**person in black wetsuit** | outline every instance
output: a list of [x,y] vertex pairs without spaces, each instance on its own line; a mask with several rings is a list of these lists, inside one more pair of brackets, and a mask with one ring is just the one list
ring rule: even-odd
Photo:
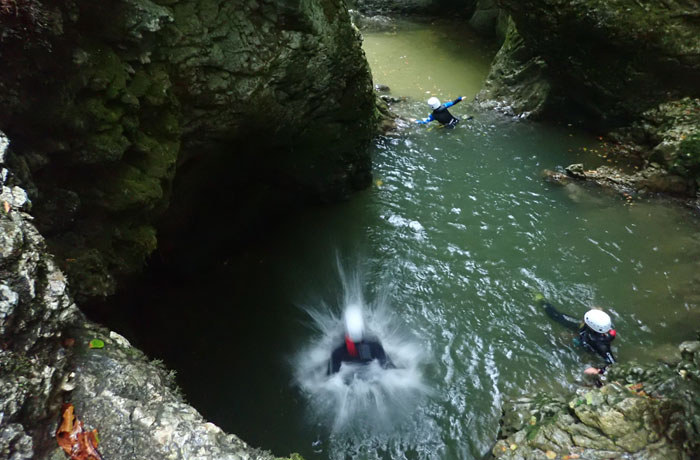
[[442,105],[438,98],[434,97],[429,98],[427,102],[433,111],[426,119],[416,120],[417,123],[422,124],[427,124],[434,120],[440,121],[441,125],[448,128],[452,128],[457,125],[460,119],[451,114],[447,109],[463,100],[463,95],[452,101],[447,102]]
[[560,312],[548,302],[544,298],[543,294],[537,293],[535,299],[544,309],[548,316],[555,321],[571,330],[577,332],[577,337],[574,341],[589,351],[597,354],[605,360],[606,364],[601,369],[595,368],[590,368],[585,371],[589,374],[594,373],[604,373],[607,365],[615,363],[616,360],[611,350],[611,344],[616,336],[616,332],[612,327],[611,320],[608,314],[600,310],[592,309],[585,313],[583,322],[579,322],[573,318]]
[[387,357],[381,343],[366,336],[362,312],[359,307],[351,307],[344,313],[345,333],[344,342],[335,348],[331,355],[328,368],[328,375],[339,372],[342,363],[351,363],[368,364],[374,360],[377,360],[381,367],[386,368],[391,367],[391,363]]

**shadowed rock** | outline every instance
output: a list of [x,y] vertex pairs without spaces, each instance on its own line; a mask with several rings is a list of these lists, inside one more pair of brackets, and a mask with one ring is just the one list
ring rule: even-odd
[[[47,251],[44,240],[31,222],[32,217],[25,212],[27,202],[21,197],[0,203],[0,351],[0,454],[7,459],[67,459],[55,439],[62,402],[74,403],[77,416],[89,430],[98,429],[100,441],[98,448],[105,459],[230,459],[273,460],[272,454],[251,447],[234,435],[225,433],[219,428],[203,419],[199,413],[185,402],[174,382],[173,374],[157,362],[148,359],[119,335],[87,321],[73,302],[67,290],[68,282]],[[0,132],[0,187],[9,189],[14,179],[2,161],[8,144],[5,135]],[[89,344],[92,339],[102,339],[104,348],[91,348]]]

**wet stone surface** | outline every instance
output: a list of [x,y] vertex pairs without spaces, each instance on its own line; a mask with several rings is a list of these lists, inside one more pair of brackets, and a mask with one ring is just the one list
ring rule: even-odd
[[700,358],[700,341],[683,342],[679,348],[682,357],[673,364],[659,364],[655,366],[640,366],[633,363],[612,366],[599,386],[582,386],[568,398],[555,398],[542,394],[510,401],[504,406],[499,438],[491,453],[491,458],[518,460],[546,458],[572,459],[577,458],[593,459],[626,458],[655,460],[690,459],[699,448],[700,419],[696,415],[700,407],[698,373]]

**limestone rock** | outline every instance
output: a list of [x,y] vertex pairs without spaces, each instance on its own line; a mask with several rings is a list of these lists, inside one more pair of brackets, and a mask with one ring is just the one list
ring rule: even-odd
[[577,164],[573,164],[566,167],[565,169],[568,174],[575,177],[581,177],[581,178],[585,177],[585,173],[584,169],[583,164],[579,163]]
[[611,130],[609,137],[618,144],[608,156],[626,159],[644,169],[656,162],[661,168],[651,168],[632,181],[644,192],[679,195],[695,199],[691,206],[700,206],[700,133],[700,107],[697,82],[700,78],[700,28],[697,21],[697,5],[693,2],[674,0],[659,4],[634,0],[567,2],[559,0],[503,0],[498,5],[509,13],[511,19],[505,41],[495,58],[484,87],[477,97],[478,105],[520,118],[585,118],[596,122],[596,127]]
[[[700,419],[694,416],[700,407],[700,401],[697,397],[700,387],[696,374],[700,360],[700,343],[694,341],[681,344],[682,361],[675,364],[662,363],[643,367],[630,363],[611,367],[607,374],[607,383],[599,388],[580,387],[567,403],[552,404],[550,398],[542,394],[520,398],[505,405],[499,438],[491,452],[491,458],[516,460],[554,458],[577,458],[594,459],[627,458],[644,460],[690,459],[699,448]],[[513,418],[514,411],[521,415]]]
[[[123,459],[131,458],[166,459],[226,459],[273,460],[272,454],[251,447],[234,435],[227,434],[213,424],[206,422],[196,410],[185,403],[174,383],[172,374],[160,364],[149,360],[119,335],[91,323],[80,313],[67,290],[68,282],[47,251],[43,239],[29,220],[30,216],[16,209],[0,212],[0,235],[4,252],[0,258],[0,388],[0,457],[15,460],[29,459],[54,460],[67,458],[54,440],[63,401],[74,403],[77,417],[90,429],[99,428],[100,450],[104,458]],[[0,132],[0,158],[4,158],[8,139]],[[94,338],[101,338],[106,345],[94,350],[87,345]]]
[[648,185],[651,190],[667,190],[672,193],[694,196],[698,189],[698,180],[700,176],[700,98],[687,97],[662,103],[643,113],[640,119],[626,127],[617,129],[610,133],[610,138],[619,143],[618,150],[622,148],[636,152],[643,162],[648,165],[656,163],[669,173],[665,178],[651,177]]

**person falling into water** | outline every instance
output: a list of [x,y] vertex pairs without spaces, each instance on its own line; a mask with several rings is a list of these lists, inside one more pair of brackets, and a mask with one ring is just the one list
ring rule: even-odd
[[464,97],[460,95],[457,99],[441,104],[440,100],[436,97],[432,97],[428,99],[427,103],[433,111],[427,118],[416,120],[417,123],[422,124],[427,124],[432,121],[437,120],[443,126],[447,128],[453,128],[459,123],[460,119],[451,114],[447,109],[462,101]]
[[576,331],[578,335],[574,340],[575,344],[583,346],[588,351],[598,354],[605,361],[605,365],[600,368],[591,367],[583,371],[587,374],[602,374],[606,371],[607,366],[616,362],[611,350],[611,344],[616,336],[616,332],[612,327],[610,316],[601,310],[597,309],[591,309],[584,314],[583,322],[579,322],[573,318],[560,312],[548,302],[540,292],[534,294],[534,298],[537,303],[544,308],[546,314],[555,321],[571,330]]
[[368,364],[377,359],[380,366],[384,368],[391,367],[391,363],[387,357],[383,347],[379,341],[368,337],[366,333],[362,311],[359,306],[351,306],[344,313],[344,327],[345,331],[344,342],[336,347],[333,351],[330,359],[327,373],[330,375],[339,372],[340,368],[343,363],[347,363]]

